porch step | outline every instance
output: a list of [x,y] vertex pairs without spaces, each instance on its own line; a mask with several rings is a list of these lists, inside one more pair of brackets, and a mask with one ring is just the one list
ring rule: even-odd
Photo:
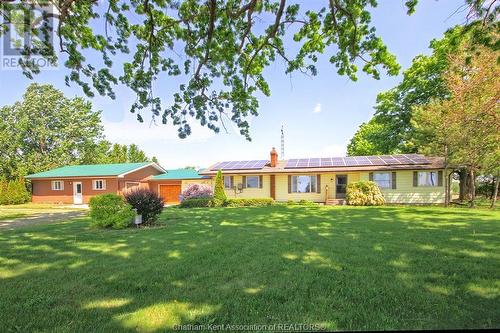
[[345,199],[327,199],[327,202],[326,200],[325,205],[345,205],[346,203]]

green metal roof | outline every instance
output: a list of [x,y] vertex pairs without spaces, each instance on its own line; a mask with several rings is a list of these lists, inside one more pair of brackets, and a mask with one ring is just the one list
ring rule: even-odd
[[170,180],[191,179],[199,179],[206,178],[205,176],[199,175],[197,170],[189,168],[190,169],[177,169],[167,170],[167,172],[163,174],[153,176],[149,179],[156,180]]
[[140,163],[131,163],[109,164],[80,165],[66,166],[26,176],[25,178],[31,179],[36,178],[46,178],[69,177],[101,176],[115,176],[132,171],[139,168],[150,164],[150,162],[142,162]]

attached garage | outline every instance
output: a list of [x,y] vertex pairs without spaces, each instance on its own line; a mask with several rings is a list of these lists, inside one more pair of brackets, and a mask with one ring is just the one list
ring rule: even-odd
[[164,198],[164,202],[167,204],[176,204],[180,202],[179,198],[181,194],[181,184],[179,181],[179,184],[159,184],[158,186],[160,195]]
[[187,169],[181,169],[167,170],[166,173],[154,176],[148,179],[151,189],[159,193],[164,199],[165,204],[178,204],[180,201],[180,196],[183,190],[191,184],[200,184],[211,185],[211,178],[206,176],[202,176],[194,169],[189,168]]

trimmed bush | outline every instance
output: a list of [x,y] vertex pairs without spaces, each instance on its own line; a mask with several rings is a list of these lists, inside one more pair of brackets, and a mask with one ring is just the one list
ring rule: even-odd
[[183,208],[189,208],[208,207],[213,207],[213,201],[215,201],[211,198],[191,198],[189,199],[185,199],[180,203],[180,207]]
[[316,206],[320,205],[316,202],[308,200],[302,199],[298,201],[290,200],[285,201],[287,202],[282,202],[279,204],[290,206]]
[[222,172],[220,169],[217,173],[215,180],[214,195],[213,194],[214,199],[220,200],[220,201],[224,202],[228,199],[227,198],[224,188],[224,182]]
[[231,207],[255,207],[270,206],[274,204],[274,200],[271,198],[255,198],[247,199],[241,198],[237,198],[235,199],[229,199],[225,201],[224,206]]
[[361,181],[352,183],[347,186],[346,200],[348,205],[361,206],[368,206],[381,205],[385,204],[385,200],[378,186],[375,182],[369,181]]
[[9,205],[22,204],[28,202],[31,198],[30,194],[27,189],[24,179],[20,178],[21,179],[7,181],[3,178],[4,179],[0,179],[0,204],[5,205]]
[[180,207],[183,208],[209,207],[254,207],[269,206],[274,204],[274,200],[270,198],[264,198],[242,199],[244,198],[229,199],[222,201],[218,199],[212,198],[193,198],[189,199],[186,199],[181,202]]
[[211,207],[221,207],[225,206],[225,204],[227,200],[226,201],[224,200],[213,198],[211,201]]
[[131,205],[126,202],[123,197],[115,194],[104,194],[102,195],[98,195],[91,198],[89,204],[90,209],[91,225],[100,228],[107,228],[122,229],[131,225],[135,215]]
[[125,199],[132,207],[132,208],[137,210],[137,214],[142,215],[142,220],[143,224],[146,224],[154,222],[162,211],[164,207],[163,199],[160,195],[155,192],[151,190],[142,188],[138,188],[130,191],[125,194]]
[[206,185],[195,184],[191,184],[182,192],[182,196],[183,200],[187,199],[200,198],[212,198],[213,196],[212,190],[210,186]]

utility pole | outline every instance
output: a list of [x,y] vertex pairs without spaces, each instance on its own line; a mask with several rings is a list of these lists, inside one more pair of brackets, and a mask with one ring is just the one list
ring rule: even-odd
[[281,131],[281,160],[284,160],[285,158],[285,150],[284,133],[284,128],[282,124]]

